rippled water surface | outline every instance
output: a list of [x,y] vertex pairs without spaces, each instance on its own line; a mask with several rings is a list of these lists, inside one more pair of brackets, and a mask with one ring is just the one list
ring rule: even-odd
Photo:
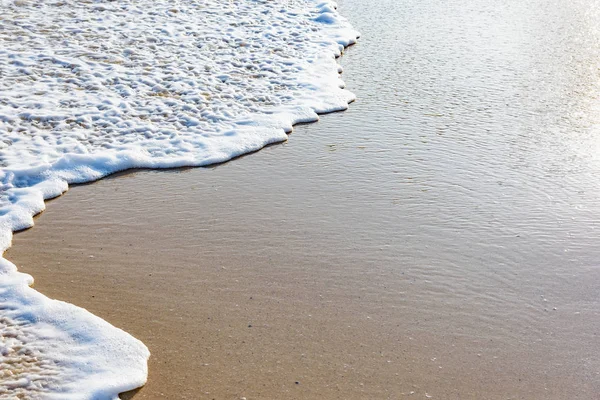
[[[359,98],[356,109],[342,117],[349,133],[363,137],[365,157],[348,157],[349,169],[366,168],[373,171],[364,181],[351,181],[357,195],[369,196],[371,210],[385,209],[376,223],[386,227],[387,243],[395,248],[400,263],[415,274],[432,278],[424,287],[419,301],[432,302],[432,293],[445,297],[456,313],[468,313],[480,303],[486,306],[467,318],[487,320],[490,334],[532,341],[523,331],[539,330],[540,337],[557,340],[556,346],[585,346],[598,328],[600,269],[600,59],[600,2],[591,0],[561,1],[380,1],[376,7],[367,2],[343,0],[343,11],[363,34],[360,44],[343,58],[347,78]],[[552,322],[547,322],[545,312],[558,314]],[[597,342],[588,353],[599,354]],[[570,343],[559,343],[570,335]],[[366,114],[371,122],[363,123]]]
[[[376,7],[353,1],[344,1],[345,11],[363,33],[360,49],[351,51],[345,59],[346,74],[360,98],[359,106],[369,113],[371,122],[362,135],[386,177],[376,177],[398,194],[396,215],[409,218],[427,234],[440,241],[460,239],[471,244],[461,252],[484,254],[487,262],[497,254],[498,245],[506,249],[495,263],[513,264],[536,253],[537,262],[549,261],[555,255],[567,271],[576,265],[596,264],[598,247],[595,233],[598,211],[600,152],[600,4],[594,1],[554,2],[480,1],[383,1]],[[357,112],[346,115],[349,126],[355,120],[363,120],[364,114]],[[456,247],[447,241],[446,248]]]
[[[534,352],[544,343],[571,350],[579,378],[595,376],[588,382],[598,390],[596,333],[598,328],[600,269],[600,177],[600,3],[596,1],[381,1],[374,6],[368,2],[343,0],[343,10],[363,35],[358,47],[351,50],[343,60],[345,75],[359,99],[356,108],[342,117],[349,135],[361,137],[364,145],[353,153],[367,152],[368,156],[349,156],[345,164],[350,171],[365,168],[372,173],[357,181],[349,174],[350,182],[340,182],[354,187],[358,203],[363,195],[372,213],[381,217],[371,222],[383,228],[385,238],[364,238],[381,244],[406,272],[427,279],[413,299],[424,312],[434,316],[423,324],[439,329],[443,320],[457,318],[465,324],[448,322],[452,329],[469,335],[520,341]],[[549,356],[549,364],[557,366],[566,360]]]

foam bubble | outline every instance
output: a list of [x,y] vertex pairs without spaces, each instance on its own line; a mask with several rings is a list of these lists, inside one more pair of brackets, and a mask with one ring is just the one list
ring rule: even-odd
[[[295,123],[317,121],[318,114],[346,109],[355,96],[345,90],[335,58],[359,36],[337,12],[335,3],[310,0],[206,0],[183,2],[140,0],[119,1],[97,0],[0,0],[3,22],[0,28],[0,168],[0,249],[4,252],[11,244],[12,232],[33,226],[33,216],[45,209],[44,200],[61,195],[71,183],[89,182],[128,168],[166,168],[214,164],[259,149],[268,144],[284,141]],[[144,384],[148,351],[140,341],[80,308],[47,298],[29,287],[33,278],[18,272],[14,264],[0,258],[0,395],[52,398],[114,398],[118,393]]]

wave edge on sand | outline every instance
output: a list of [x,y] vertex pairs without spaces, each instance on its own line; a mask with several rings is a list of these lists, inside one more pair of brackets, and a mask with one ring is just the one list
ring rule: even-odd
[[[40,4],[26,0],[3,0],[0,4],[7,29],[0,32],[0,66],[7,73],[0,84],[0,166],[0,247],[3,254],[11,245],[13,232],[33,227],[33,217],[45,209],[44,201],[66,192],[70,184],[90,182],[122,170],[137,168],[168,168],[217,164],[286,139],[294,124],[318,120],[318,114],[344,110],[355,96],[344,88],[336,58],[360,36],[338,12],[334,2],[309,0],[253,2],[243,0],[225,3],[213,0],[184,4],[161,1],[51,1]],[[33,277],[19,272],[13,263],[1,257],[0,261],[0,398],[18,396],[49,399],[116,399],[119,393],[137,388],[146,382],[149,351],[141,341],[79,307],[46,297],[32,288]]]

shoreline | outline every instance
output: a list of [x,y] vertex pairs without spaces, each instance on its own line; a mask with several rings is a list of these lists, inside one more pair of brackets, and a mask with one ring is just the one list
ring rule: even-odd
[[[32,281],[9,261],[6,251],[12,246],[13,235],[33,227],[33,219],[46,210],[46,202],[60,197],[75,183],[93,183],[117,172],[142,168],[155,169],[214,165],[255,152],[270,144],[286,141],[295,124],[318,121],[319,115],[347,109],[355,96],[344,88],[337,59],[349,45],[355,43],[358,33],[328,5],[308,2],[304,10],[278,16],[278,20],[306,22],[295,25],[287,23],[295,36],[304,35],[303,46],[310,41],[313,45],[303,50],[304,57],[295,57],[294,72],[287,75],[286,88],[296,87],[295,96],[285,96],[280,87],[270,100],[252,95],[256,90],[263,95],[273,88],[282,59],[287,69],[291,66],[288,52],[296,50],[290,47],[275,56],[265,47],[277,45],[283,34],[261,41],[261,33],[253,29],[245,33],[258,34],[252,50],[247,55],[254,63],[247,68],[227,58],[244,51],[247,43],[243,41],[236,52],[229,47],[217,57],[202,46],[188,52],[177,46],[178,61],[193,79],[163,79],[162,68],[144,69],[154,74],[134,74],[152,88],[132,91],[139,83],[130,75],[120,77],[127,84],[115,84],[127,92],[124,96],[119,90],[107,91],[100,96],[83,91],[85,104],[64,99],[63,89],[56,93],[53,79],[45,80],[49,103],[35,106],[55,111],[67,104],[87,122],[70,130],[76,131],[83,126],[92,137],[79,144],[77,134],[60,137],[41,135],[35,121],[49,122],[41,128],[60,132],[66,125],[82,123],[61,114],[40,116],[27,113],[19,121],[23,126],[18,131],[10,124],[20,124],[9,116],[4,119],[8,126],[6,143],[12,150],[3,154],[4,169],[0,172],[3,191],[0,240],[3,254],[0,269],[6,276],[2,290],[3,298],[11,302],[10,312],[3,313],[7,322],[0,327],[2,335],[14,328],[18,338],[9,344],[7,354],[13,354],[18,363],[26,362],[19,349],[25,346],[32,355],[42,351],[46,343],[48,350],[36,357],[44,360],[45,374],[54,378],[37,375],[30,377],[27,368],[11,365],[4,370],[14,382],[3,376],[0,388],[2,393],[18,388],[18,394],[58,387],[86,396],[86,391],[106,395],[107,391],[135,387],[145,381],[147,350],[142,343],[121,330],[113,330],[97,317],[69,304],[57,303],[26,286]],[[86,63],[79,59],[65,61],[62,56],[50,59],[49,69],[58,68],[57,76],[62,76],[62,64],[70,65],[69,90],[82,89],[84,80],[102,75],[93,68],[109,69],[112,76],[120,73],[109,63]],[[172,40],[173,32],[169,31],[159,46],[167,53],[171,45],[180,46],[182,36],[188,45],[195,40],[188,35],[191,28],[175,24],[176,31],[185,33],[177,40]],[[87,337],[88,358],[82,358],[77,346],[65,346],[64,333],[73,339]],[[118,362],[109,367],[110,354],[118,341],[126,354],[122,357],[130,367],[123,368]],[[95,107],[103,112],[95,116],[106,131],[96,137],[90,129],[88,114],[94,114]],[[225,14],[206,12],[207,22],[216,24],[214,28],[197,28],[220,32]],[[229,60],[233,63],[226,72],[246,76],[248,81],[230,85],[226,74],[216,75],[221,67],[227,70]],[[145,122],[146,112],[155,106],[160,110],[157,127]],[[198,8],[185,6],[181,15],[162,15],[172,25],[172,17],[190,17]],[[129,7],[113,8],[110,17],[127,19]],[[14,57],[27,59],[27,51],[17,45],[10,47]],[[149,63],[159,58],[125,49],[125,57],[148,57]],[[244,107],[255,110],[253,105],[272,105],[269,113],[248,112]],[[30,28],[24,35],[33,41],[48,37]],[[255,7],[240,3],[240,14],[248,15],[257,12]],[[201,59],[206,62],[204,74],[190,72]],[[263,75],[272,79],[253,80],[259,77],[248,70],[264,67]],[[7,81],[9,94],[21,84],[19,78]],[[152,14],[139,13],[138,26],[148,22],[142,16],[154,21]],[[45,18],[33,18],[35,27],[44,31]],[[32,14],[41,10],[36,5],[22,3],[14,7],[29,7]],[[10,4],[7,16],[9,21],[19,11]],[[140,28],[129,24],[120,24],[116,31]],[[138,135],[133,146],[127,135],[134,135],[143,131],[146,139]],[[306,80],[318,75],[319,84],[306,85]],[[112,88],[117,79],[104,81],[102,88]],[[19,136],[31,121],[31,134]],[[95,30],[105,32],[101,26],[88,26],[89,33]],[[93,152],[105,146],[119,151]],[[80,382],[79,388],[66,389],[73,381]],[[56,6],[45,10],[49,16],[57,12]],[[101,375],[111,384],[102,388]],[[179,98],[162,101],[164,94]],[[85,6],[77,10],[84,14],[91,10]],[[39,147],[31,146],[27,140],[38,141]],[[275,6],[264,3],[265,13]],[[94,325],[102,325],[94,338]],[[181,9],[168,9],[169,13],[178,14]],[[186,111],[202,115],[201,121]],[[259,13],[260,20],[269,22],[263,13]],[[17,169],[10,165],[34,165]],[[47,162],[41,167],[37,155]],[[69,47],[71,43],[65,40],[60,46]],[[94,339],[103,343],[93,348]],[[214,96],[204,94],[214,88]],[[65,319],[80,321],[66,324]],[[124,118],[129,124],[118,124]],[[221,7],[217,1],[210,6]],[[229,30],[225,38],[234,34]],[[243,40],[254,40],[247,35]],[[30,380],[36,383],[24,385]]]
[[[598,42],[580,22],[583,14],[594,20],[583,3],[572,3],[568,13],[526,2],[508,8],[494,1],[440,9],[430,2],[387,3],[385,13],[365,2],[343,0],[344,13],[364,34],[359,51],[349,50],[340,62],[358,100],[347,112],[334,113],[313,124],[295,127],[287,142],[214,167],[125,173],[73,188],[36,219],[36,229],[19,232],[6,256],[36,278],[35,287],[49,296],[77,304],[143,341],[151,350],[148,385],[122,398],[257,399],[380,399],[408,397],[442,399],[590,399],[600,394],[600,353],[599,238],[596,233],[600,186],[600,166],[596,153],[597,99],[580,93],[597,93],[598,83],[586,70],[597,61]],[[577,55],[577,68],[565,68],[563,54]],[[573,34],[582,39],[576,43],[566,40]]]

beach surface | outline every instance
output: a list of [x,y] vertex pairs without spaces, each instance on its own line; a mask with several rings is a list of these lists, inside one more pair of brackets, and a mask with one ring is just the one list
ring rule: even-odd
[[[289,142],[211,169],[131,173],[75,188],[55,202],[37,219],[35,228],[16,235],[13,247],[6,255],[24,271],[36,277],[35,288],[48,296],[78,304],[143,341],[151,351],[148,383],[133,398],[243,399],[312,398],[396,398],[413,393],[416,398],[467,399],[537,399],[592,398],[599,389],[595,354],[598,349],[597,286],[600,273],[592,267],[559,279],[524,268],[519,278],[507,279],[483,260],[468,265],[463,275],[442,268],[446,253],[439,243],[418,243],[405,232],[404,215],[392,212],[398,200],[381,192],[365,193],[358,175],[349,178],[343,168],[332,167],[340,151],[360,152],[356,139],[344,139],[349,113],[326,116],[319,124],[297,128]],[[342,143],[342,149],[333,151],[327,143]],[[474,266],[491,268],[478,274]]]
[[345,80],[358,99],[347,112],[324,115],[317,124],[296,126],[288,141],[211,168],[123,173],[88,185],[77,186],[49,204],[32,229],[17,234],[5,257],[35,278],[35,288],[48,296],[80,306],[140,339],[150,350],[148,385],[121,398],[148,399],[388,399],[404,398],[471,399],[592,399],[600,393],[600,232],[598,228],[600,182],[598,82],[588,69],[598,60],[597,14],[586,12],[583,2],[574,2],[569,9],[549,9],[535,3],[483,1],[439,9],[433,1],[383,1],[379,12],[359,1],[343,0],[340,9],[364,35],[342,58]]

